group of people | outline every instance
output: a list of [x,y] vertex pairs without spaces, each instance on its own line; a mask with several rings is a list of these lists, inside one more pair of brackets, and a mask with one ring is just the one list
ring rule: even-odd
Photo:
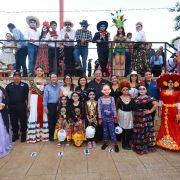
[[[152,79],[152,72],[148,71],[145,74],[145,80],[141,82],[136,71],[132,71],[127,79],[122,79],[118,80],[118,76],[112,74],[111,81],[102,78],[102,71],[96,70],[94,75],[94,79],[88,82],[86,76],[81,76],[78,80],[78,85],[74,84],[71,75],[65,75],[63,79],[63,83],[59,83],[56,73],[50,73],[50,83],[45,80],[44,75],[45,71],[39,66],[35,69],[36,77],[29,81],[29,85],[21,81],[21,76],[20,72],[16,71],[13,76],[13,82],[9,83],[4,90],[1,86],[0,89],[0,157],[5,156],[13,146],[13,144],[21,135],[21,142],[34,143],[41,141],[53,141],[57,139],[60,147],[65,140],[67,145],[72,143],[76,146],[81,146],[85,139],[88,143],[88,148],[95,148],[98,141],[103,139],[102,151],[107,148],[110,140],[114,147],[114,152],[119,152],[119,148],[117,140],[120,137],[116,133],[115,127],[121,128],[122,134],[122,148],[129,150],[131,149],[140,155],[156,151],[155,146],[156,144],[161,147],[172,150],[180,151],[180,90],[180,74],[165,74],[160,76],[156,81]],[[159,107],[159,114],[161,117],[161,126],[156,140],[154,132],[154,120],[157,107]],[[9,116],[12,129],[12,136],[9,124]],[[27,111],[29,111],[29,115],[27,118]]]
[[[147,70],[152,69],[154,76],[158,77],[166,64],[165,56],[163,50],[163,45],[155,52],[151,43],[145,43],[146,39],[145,33],[143,30],[143,22],[137,22],[136,25],[137,35],[133,43],[131,43],[132,39],[132,32],[125,34],[124,24],[125,20],[123,15],[122,15],[120,10],[113,14],[113,25],[117,28],[117,32],[113,39],[113,43],[108,43],[111,39],[108,30],[108,21],[101,21],[97,23],[97,31],[92,37],[92,32],[88,30],[89,25],[87,20],[83,20],[80,22],[81,28],[76,30],[73,29],[74,24],[69,20],[64,20],[64,26],[59,32],[57,29],[57,22],[53,21],[49,22],[45,21],[42,24],[41,32],[39,32],[40,22],[38,18],[34,16],[27,16],[26,21],[29,26],[23,34],[13,23],[9,23],[7,26],[10,32],[6,34],[6,40],[2,48],[2,52],[0,58],[1,63],[8,65],[8,69],[12,69],[12,65],[15,64],[16,71],[20,71],[22,66],[23,72],[23,76],[34,76],[36,67],[40,66],[43,67],[45,74],[48,75],[52,72],[60,73],[60,70],[67,74],[74,76],[86,75],[86,71],[89,70],[89,66],[87,69],[88,47],[90,42],[96,43],[97,47],[98,63],[103,75],[109,77],[110,74],[108,70],[108,61],[113,60],[113,74],[123,77],[128,75],[131,70],[135,70],[143,76]],[[28,72],[26,65],[26,58],[28,54],[28,61]],[[17,50],[14,57],[13,49]],[[91,74],[87,75],[91,77]]]

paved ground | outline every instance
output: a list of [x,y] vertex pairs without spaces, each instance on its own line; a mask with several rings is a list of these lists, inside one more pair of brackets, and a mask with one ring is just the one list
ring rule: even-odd
[[[160,149],[157,150],[157,152],[141,156],[137,155],[132,151],[128,151],[121,148],[119,153],[110,152],[106,151],[102,151],[99,144],[96,149],[91,150],[89,155],[84,155],[84,149],[86,148],[86,144],[83,145],[83,147],[77,148],[71,145],[70,147],[64,146],[60,148],[57,147],[55,142],[53,143],[49,142],[45,143],[29,144],[17,142],[15,146],[9,155],[2,159],[0,159],[0,180],[62,180],[104,180],[135,179],[139,180],[143,179],[172,180],[180,180],[180,153],[167,151]],[[58,151],[64,151],[64,156],[58,157]],[[37,156],[31,157],[32,152],[38,152]]]

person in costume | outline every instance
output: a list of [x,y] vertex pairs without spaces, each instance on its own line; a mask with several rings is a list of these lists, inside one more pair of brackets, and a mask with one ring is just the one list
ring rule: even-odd
[[109,44],[108,42],[110,38],[110,34],[111,33],[107,32],[108,24],[108,22],[104,21],[100,21],[99,23],[98,21],[97,28],[98,32],[96,32],[94,36],[92,41],[95,43],[96,43],[97,47],[97,51],[99,62],[102,72],[104,76],[108,76],[109,75],[108,72],[107,66],[108,62],[109,48]]
[[[49,48],[48,51],[49,67],[49,73],[55,72],[58,62],[60,56],[60,43],[58,42],[51,42],[52,41],[56,41],[60,40],[60,33],[61,32],[57,31],[57,22],[55,21],[51,21],[50,24],[50,29],[46,36],[46,40],[50,41],[48,44]],[[56,63],[57,61],[57,64],[54,63]]]
[[134,108],[134,102],[129,94],[130,84],[131,83],[126,80],[123,80],[119,85],[119,89],[122,93],[121,97],[120,95],[119,97],[116,104],[116,108],[118,112],[119,127],[123,128],[122,139],[122,147],[123,149],[130,150],[131,148],[130,144],[130,140],[132,135],[133,121],[133,116],[132,112]]
[[73,124],[73,134],[78,133],[84,134],[85,130],[85,113],[84,102],[83,104],[80,100],[80,96],[77,92],[73,92],[71,96],[70,111],[70,116],[72,120]]
[[149,152],[154,152],[156,151],[155,146],[155,136],[153,128],[153,122],[151,113],[153,113],[156,109],[158,105],[158,104],[155,99],[147,95],[147,90],[144,82],[140,82],[139,85],[139,96],[135,98],[134,102],[135,102],[134,120],[134,124],[132,140],[132,147],[134,152],[141,155],[145,154]]
[[[95,129],[96,131],[97,127],[97,101],[95,99],[95,93],[94,89],[89,89],[89,90],[87,94],[87,95],[89,99],[85,104],[85,108],[87,121],[87,127],[89,126],[93,126]],[[95,137],[87,139],[88,143],[88,148],[94,148],[96,147],[95,138]]]
[[36,61],[36,59],[38,51],[39,42],[35,42],[39,40],[40,34],[38,30],[36,29],[40,27],[40,22],[38,18],[34,16],[27,16],[26,19],[26,21],[29,26],[29,28],[27,28],[24,34],[25,41],[26,40],[28,40],[28,51],[29,67],[29,76],[34,76],[34,69]]
[[[75,69],[82,69],[83,76],[84,75],[86,75],[87,60],[88,54],[88,43],[92,41],[92,35],[91,31],[87,30],[87,29],[89,25],[87,20],[82,20],[84,21],[80,22],[81,28],[76,31],[75,38],[77,42],[77,45],[75,47],[74,52],[73,52],[76,63],[76,65]],[[81,62],[80,55],[82,58],[82,65]]]
[[14,41],[13,40],[13,35],[12,37],[11,33],[6,33],[6,37],[5,35],[7,41],[4,42],[2,48],[2,52],[0,54],[0,62],[1,64],[5,64],[6,65],[8,70],[12,70],[15,68],[13,67],[15,63],[15,56],[13,51],[16,46]]
[[[58,118],[55,129],[54,136],[55,141],[58,137],[57,136],[59,130],[64,129],[66,131],[66,135],[67,145],[68,145],[72,138],[72,122],[70,121],[69,112],[68,107],[69,109],[69,98],[66,96],[61,96],[59,101],[58,110]],[[61,146],[61,142],[58,142],[57,146]]]
[[138,78],[139,80],[139,76],[136,71],[132,71],[129,76],[130,85],[129,94],[133,99],[138,96],[138,92],[139,82]]
[[44,72],[46,75],[49,74],[49,69],[48,54],[48,44],[47,42],[43,42],[43,40],[46,40],[46,36],[49,31],[50,26],[48,22],[46,21],[44,21],[42,25],[43,25],[41,32],[41,34],[39,38],[40,42],[38,50],[38,54],[37,55],[35,69],[39,66],[41,66],[44,71]]
[[9,126],[9,119],[7,107],[7,95],[5,89],[0,86],[0,158],[2,158],[8,154],[10,150],[13,146],[12,139]]
[[141,22],[137,22],[136,25],[136,29],[138,33],[136,39],[135,37],[136,44],[134,44],[134,47],[132,57],[132,62],[131,64],[132,70],[138,71],[136,72],[142,76],[144,76],[145,72],[149,70],[150,68],[150,63],[149,56],[145,49],[145,45],[144,43],[146,40],[145,34],[143,30],[143,23]]
[[49,136],[48,129],[48,122],[47,115],[44,111],[43,106],[43,96],[44,88],[47,83],[43,76],[44,75],[44,71],[43,70],[41,67],[37,67],[36,72],[36,78],[35,76],[34,80],[30,80],[30,86],[29,94],[28,107],[30,111],[30,114],[28,120],[27,139],[27,143],[35,143],[41,141],[46,142],[44,141],[48,141]]
[[102,86],[102,90],[103,96],[101,96],[98,100],[98,112],[99,124],[102,124],[103,128],[103,140],[104,142],[101,148],[103,150],[105,150],[108,146],[108,138],[110,134],[110,137],[111,141],[114,146],[114,148],[115,152],[119,152],[119,148],[117,142],[115,133],[115,129],[114,122],[117,122],[117,115],[116,110],[115,101],[113,97],[109,95],[111,90],[109,84],[105,84]]
[[160,105],[161,123],[160,130],[159,130],[156,141],[158,146],[167,149],[176,151],[180,151],[180,123],[180,112],[180,75],[178,74],[162,74],[157,80],[157,85],[161,90],[159,107]]
[[113,42],[114,52],[114,56],[115,56],[113,68],[114,70],[114,75],[121,76],[121,77],[125,75],[125,56],[126,50],[124,42],[126,41],[125,31],[123,25],[124,27],[124,21],[126,21],[126,19],[124,19],[124,15],[121,15],[121,11],[115,13],[117,14],[112,14],[113,16],[113,22],[117,29],[117,33],[114,37],[113,39],[114,43]]
[[64,55],[65,71],[65,75],[68,74],[72,75],[74,74],[73,71],[75,63],[74,56],[73,57],[74,45],[75,35],[76,31],[73,29],[72,29],[74,25],[70,20],[67,20],[63,22],[64,26],[62,30],[61,28],[60,35],[60,40],[63,41],[62,44],[64,48]]

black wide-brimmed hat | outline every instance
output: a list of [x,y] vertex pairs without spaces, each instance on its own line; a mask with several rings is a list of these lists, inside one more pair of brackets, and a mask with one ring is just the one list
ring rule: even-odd
[[103,25],[105,25],[106,30],[108,26],[108,22],[106,21],[101,21],[97,23],[97,30],[99,31],[100,30],[100,26]]
[[81,20],[83,21],[79,23],[82,25],[84,25],[82,24],[89,26],[90,24],[89,25],[87,20]]

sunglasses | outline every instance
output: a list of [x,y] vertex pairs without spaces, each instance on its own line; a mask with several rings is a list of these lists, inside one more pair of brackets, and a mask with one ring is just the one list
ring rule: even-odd
[[70,26],[72,25],[68,23],[66,24],[64,25],[66,26]]

